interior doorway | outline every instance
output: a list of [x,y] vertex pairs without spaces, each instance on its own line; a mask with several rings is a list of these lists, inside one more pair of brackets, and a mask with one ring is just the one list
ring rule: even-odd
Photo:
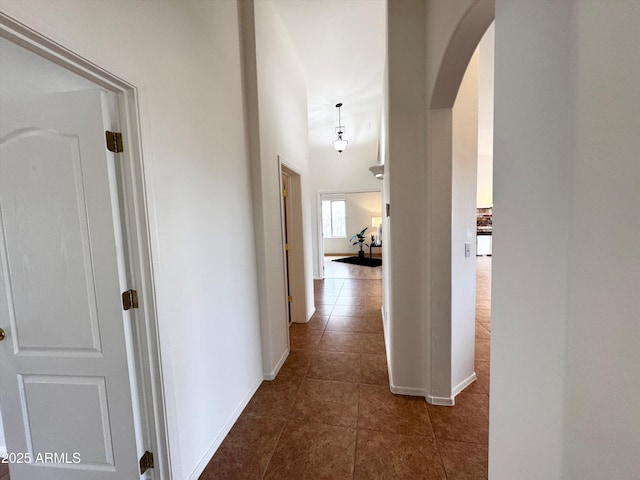
[[281,215],[284,258],[285,284],[285,291],[287,306],[287,323],[306,323],[306,313],[307,309],[306,304],[303,229],[302,204],[302,178],[298,172],[280,160],[281,196]]
[[[347,267],[337,267],[327,262],[337,258],[358,256],[362,244],[365,258],[380,258],[382,249],[382,195],[380,191],[374,190],[365,190],[361,191],[323,192],[318,194],[319,213],[318,218],[319,246],[318,250],[321,278],[327,277],[327,268],[334,270]],[[364,231],[362,243],[358,239],[351,240],[353,236]]]
[[479,62],[478,67],[478,147],[477,180],[476,261],[476,285],[475,308],[476,331],[475,350],[475,371],[479,385],[489,394],[490,347],[491,341],[492,284],[493,210],[493,145],[494,117],[493,113],[494,97],[494,61],[495,39],[495,23],[491,23],[478,45]]
[[0,14],[0,69],[4,75],[0,92],[0,212],[4,221],[0,225],[0,327],[4,333],[0,347],[0,362],[5,366],[0,380],[3,427],[0,450],[23,455],[23,459],[8,457],[11,480],[103,479],[140,478],[142,461],[154,457],[155,468],[144,473],[144,479],[160,478],[169,473],[155,312],[147,226],[138,219],[146,218],[141,155],[138,142],[136,93],[134,87]]
[[282,192],[283,199],[282,202],[282,220],[283,226],[284,248],[285,274],[285,290],[287,297],[287,322],[290,326],[292,320],[291,305],[293,298],[291,290],[292,276],[291,266],[292,262],[289,252],[291,247],[292,233],[292,224],[291,216],[292,212],[291,197],[289,193],[291,190],[291,177],[289,173],[281,170]]

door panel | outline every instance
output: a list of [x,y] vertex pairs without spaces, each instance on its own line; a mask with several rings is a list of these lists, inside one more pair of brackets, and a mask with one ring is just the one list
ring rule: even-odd
[[[31,427],[27,432],[27,444],[33,452],[77,452],[85,466],[114,468],[113,442],[111,436],[105,377],[57,376],[33,375],[19,375],[19,383],[22,402],[22,413]],[[51,403],[57,405],[55,416],[51,414]],[[50,432],[58,432],[54,437]]]
[[106,93],[95,90],[40,96],[29,101],[0,105],[0,255],[2,271],[0,278],[0,325],[8,335],[0,345],[2,411],[8,452],[25,452],[33,459],[46,454],[59,456],[37,464],[11,464],[11,480],[114,480],[139,478],[130,380],[125,340],[130,314],[122,309],[121,294],[126,288],[114,155],[106,150],[104,132],[109,122]]
[[[9,312],[16,354],[42,354],[52,350],[69,354],[101,351],[95,301],[95,287],[92,276],[87,213],[78,138],[61,135],[38,129],[25,129],[3,141],[1,162],[3,174],[0,180],[0,190],[7,201],[0,204],[0,216],[3,224],[5,256],[7,261],[6,297],[12,300]],[[65,322],[42,322],[48,318],[66,318]],[[39,208],[50,203],[53,209]],[[47,152],[47,157],[41,156],[38,152]],[[56,215],[50,215],[52,209],[56,211]],[[15,322],[20,318],[20,328]],[[46,273],[57,272],[55,276]]]

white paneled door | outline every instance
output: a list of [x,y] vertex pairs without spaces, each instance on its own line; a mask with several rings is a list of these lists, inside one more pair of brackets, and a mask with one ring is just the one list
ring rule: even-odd
[[121,293],[127,288],[115,160],[115,155],[105,148],[105,132],[110,125],[108,94],[97,89],[40,96],[27,101],[0,104],[0,325],[6,336],[0,343],[0,395],[12,480],[120,480],[140,478],[126,342],[130,313],[123,311]]

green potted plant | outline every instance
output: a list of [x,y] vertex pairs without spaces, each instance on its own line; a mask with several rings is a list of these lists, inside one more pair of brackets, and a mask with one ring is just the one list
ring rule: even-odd
[[363,249],[363,245],[369,246],[368,244],[364,243],[365,239],[365,233],[368,227],[365,227],[361,232],[357,233],[350,238],[350,242],[352,246],[359,244],[359,250],[358,254],[359,258],[364,258],[365,253]]

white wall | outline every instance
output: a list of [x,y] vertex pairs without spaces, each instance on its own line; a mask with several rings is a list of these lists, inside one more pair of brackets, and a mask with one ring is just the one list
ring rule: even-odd
[[640,5],[635,1],[606,2],[537,2],[502,0],[496,1],[496,76],[494,184],[495,209],[490,436],[490,479],[628,479],[637,478],[640,462],[640,404],[638,292],[640,288],[640,228],[639,97],[637,86],[640,75],[639,42]]
[[574,143],[569,162],[570,173],[568,186],[570,214],[568,284],[563,414],[564,418],[563,443],[565,447],[563,478],[594,480],[603,478],[636,479],[640,470],[640,304],[638,297],[640,290],[640,188],[640,93],[638,86],[640,79],[640,3],[630,0],[615,2],[584,2],[575,0],[573,4],[573,66],[571,92],[575,100],[573,120]]
[[[467,68],[453,108],[452,150],[452,196],[451,229],[451,382],[452,394],[456,394],[475,379],[474,366],[475,336],[476,243],[476,218],[478,146],[478,90],[479,54],[477,50]],[[465,258],[465,242],[470,245],[470,255]]]
[[495,22],[488,28],[479,45],[478,102],[478,162],[477,207],[489,207],[493,205],[493,146],[494,108],[494,60],[495,38]]
[[[571,2],[539,3],[522,1],[514,3],[496,2],[495,130],[494,159],[494,216],[492,293],[492,341],[490,437],[490,475],[494,478],[561,479],[562,461],[563,388],[567,281],[569,198],[568,186],[572,114],[571,75]],[[514,436],[513,432],[527,432]]]
[[111,1],[107,9],[102,1],[64,0],[53,2],[1,0],[2,11],[139,87],[144,162],[148,189],[159,329],[173,479],[196,478],[261,380],[262,370],[256,267],[249,173],[242,105],[238,20],[236,2],[145,2]]
[[[363,228],[367,227],[365,243],[370,243],[370,235],[375,233],[377,229],[372,227],[372,217],[381,217],[381,192],[363,192],[359,193],[348,193],[344,195],[346,202],[346,238],[324,238],[324,254],[340,254],[344,253],[355,255],[359,250],[359,245],[351,246],[349,239],[355,234],[360,232]],[[369,248],[363,247],[367,253]],[[379,248],[375,253],[380,253]]]
[[310,191],[306,84],[297,54],[272,1],[262,0],[255,2],[255,43],[257,63],[257,86],[259,122],[261,195],[255,198],[261,213],[257,220],[263,224],[261,228],[264,233],[259,238],[259,256],[264,265],[259,271],[259,277],[265,290],[267,303],[266,316],[263,323],[269,333],[266,338],[273,343],[265,348],[265,374],[274,375],[284,359],[288,348],[286,314],[286,302],[281,213],[281,197],[278,158],[301,176],[303,223],[303,237],[305,256],[305,279],[307,299],[307,319],[314,312],[313,289],[313,270]]
[[424,222],[415,222],[416,218],[426,218],[426,196],[423,186],[426,173],[424,137],[425,131],[425,93],[424,72],[425,66],[424,1],[388,2],[388,145],[385,163],[385,187],[390,207],[389,227],[384,233],[389,251],[389,260],[386,280],[389,293],[387,306],[389,331],[388,340],[390,380],[392,391],[425,395],[427,378],[425,303],[423,299],[427,290],[424,273],[420,268],[426,264],[425,245],[427,240]]

